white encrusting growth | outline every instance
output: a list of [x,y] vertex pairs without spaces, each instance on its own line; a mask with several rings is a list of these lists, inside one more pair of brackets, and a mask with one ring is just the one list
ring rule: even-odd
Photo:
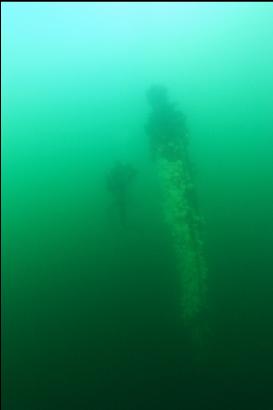
[[184,322],[189,324],[197,318],[204,307],[206,291],[206,282],[207,270],[203,254],[203,245],[200,233],[200,218],[196,211],[189,201],[188,192],[193,188],[186,165],[183,162],[182,157],[178,159],[168,159],[164,154],[163,150],[157,149],[156,164],[161,188],[162,198],[162,208],[165,220],[168,227],[172,242],[176,260],[176,265],[179,275],[181,286],[181,312]]

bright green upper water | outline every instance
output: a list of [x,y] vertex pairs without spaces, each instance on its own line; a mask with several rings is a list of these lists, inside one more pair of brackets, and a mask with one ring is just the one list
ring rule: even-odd
[[[2,255],[3,405],[5,410],[116,409],[241,409],[270,410],[273,361],[273,91],[273,3],[67,3],[3,3],[2,7]],[[191,358],[191,350],[177,329],[176,307],[178,290],[167,239],[161,222],[153,165],[150,160],[145,126],[149,112],[145,91],[154,83],[166,84],[171,99],[178,102],[187,119],[190,132],[190,154],[195,165],[201,205],[206,222],[206,240],[209,270],[209,310],[207,318],[212,334],[207,363],[197,366]],[[128,225],[125,230],[120,227],[105,181],[108,171],[118,159],[132,163],[139,170],[131,200]]]

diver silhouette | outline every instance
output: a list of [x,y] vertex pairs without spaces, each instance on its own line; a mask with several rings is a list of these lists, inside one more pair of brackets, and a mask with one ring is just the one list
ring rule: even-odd
[[136,171],[134,167],[130,164],[117,161],[113,167],[110,171],[107,177],[107,188],[111,193],[114,199],[115,204],[117,211],[119,215],[120,222],[123,226],[127,225],[128,215],[128,209],[132,184],[134,180],[136,175]]

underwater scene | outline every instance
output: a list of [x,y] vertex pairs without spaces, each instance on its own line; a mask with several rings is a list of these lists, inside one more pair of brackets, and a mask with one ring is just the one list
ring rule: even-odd
[[1,35],[2,75],[2,249],[2,405],[5,410],[273,410],[273,2],[2,2]]

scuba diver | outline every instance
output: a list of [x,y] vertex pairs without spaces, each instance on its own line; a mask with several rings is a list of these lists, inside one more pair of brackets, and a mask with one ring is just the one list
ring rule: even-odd
[[115,205],[117,209],[119,216],[120,221],[122,225],[127,225],[128,208],[130,196],[131,187],[136,175],[136,170],[132,165],[118,161],[117,161],[113,167],[110,171],[107,177],[107,188],[111,193],[114,199]]

